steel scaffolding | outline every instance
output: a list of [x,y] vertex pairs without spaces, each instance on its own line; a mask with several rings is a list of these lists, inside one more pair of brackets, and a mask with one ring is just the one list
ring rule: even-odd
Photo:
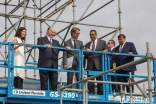
[[[109,2],[107,2],[98,8],[94,10],[90,13],[86,15],[87,12],[90,7],[91,9],[91,5],[93,5],[95,1],[93,0],[91,0],[86,8],[78,20],[76,20],[76,0],[69,0],[60,2],[62,1],[60,0],[48,0],[45,2],[44,0],[44,6],[43,4],[43,0],[18,0],[5,0],[0,2],[1,7],[4,6],[5,6],[5,12],[0,12],[0,17],[4,17],[5,19],[5,31],[0,34],[1,40],[3,36],[5,36],[3,42],[5,42],[10,41],[9,37],[10,37],[14,34],[12,34],[18,27],[23,26],[27,28],[29,32],[29,28],[25,26],[28,20],[33,21],[34,33],[33,31],[34,44],[36,44],[37,37],[36,34],[36,30],[39,30],[39,29],[37,29],[36,22],[40,22],[40,36],[44,35],[43,34],[42,32],[43,28],[43,24],[45,24],[48,26],[54,26],[57,22],[62,23],[66,23],[70,24],[56,33],[56,35],[60,38],[60,42],[62,39],[61,45],[63,45],[64,41],[65,41],[71,27],[74,26],[79,25],[90,26],[106,28],[114,29],[113,31],[101,37],[98,38],[101,39],[109,35],[113,34],[112,39],[113,39],[118,32],[118,30],[121,34],[121,17],[120,0],[118,0],[118,4],[119,22],[119,26],[115,27],[111,26],[107,26],[94,24],[90,24],[81,22],[81,21],[86,19],[98,11],[114,2],[114,0],[106,0]],[[62,15],[63,17],[63,13],[67,7],[71,5],[72,4],[73,12],[73,19],[72,21],[60,20],[59,19]],[[36,62],[36,49],[28,49],[28,47],[26,47],[25,50],[26,51],[28,55],[25,55],[27,60],[28,61],[30,57]],[[4,55],[2,51],[0,51],[0,54],[4,60],[5,59],[7,58],[7,53],[6,46],[5,46]],[[27,12],[27,9],[34,11],[33,16],[30,16],[29,12]],[[64,31],[66,31],[64,37],[60,36],[59,34]],[[34,69],[34,79],[36,79],[36,72]],[[50,25],[46,22],[50,22],[53,21],[53,23],[54,24]],[[6,79],[6,74],[7,72],[5,68],[4,76]],[[56,19],[52,19],[52,16],[55,16],[55,14],[57,18]],[[21,14],[15,13],[19,11],[22,12]],[[15,19],[19,20],[13,24],[13,23],[15,20]],[[43,17],[44,14],[49,14],[47,15]],[[8,25],[10,22],[10,27],[8,27]],[[33,6],[30,6],[30,4],[33,4]],[[0,45],[0,48],[2,48],[2,45]],[[11,11],[8,11],[8,7],[9,9]],[[27,69],[26,71],[26,76],[27,74]],[[20,24],[23,22],[23,25]],[[29,38],[27,35],[27,39]],[[13,7],[12,8],[12,9],[9,8]],[[59,14],[59,15],[56,14],[60,13]]]
[[[4,38],[3,42],[7,42],[9,38],[12,34],[18,27],[22,26],[26,27],[29,32],[29,28],[26,26],[27,21],[32,21],[33,29],[33,39],[34,37],[33,43],[36,44],[37,36],[35,31],[39,30],[40,34],[40,36],[43,36],[43,24],[45,24],[48,26],[55,26],[57,22],[58,23],[66,23],[69,25],[59,30],[56,34],[56,36],[58,36],[62,42],[61,43],[62,46],[64,42],[65,41],[71,27],[74,26],[78,25],[91,26],[105,28],[113,29],[114,30],[98,38],[100,39],[104,39],[103,38],[112,34],[113,34],[111,38],[113,40],[117,33],[121,34],[122,33],[121,28],[122,30],[121,21],[121,7],[120,0],[117,1],[118,11],[118,26],[109,26],[93,24],[85,23],[81,22],[89,17],[93,14],[114,2],[116,1],[114,0],[106,0],[109,2],[107,2],[98,8],[94,10],[90,13],[86,15],[87,12],[90,7],[94,4],[95,0],[90,0],[90,1],[86,7],[86,8],[78,20],[76,20],[76,7],[80,5],[76,5],[76,0],[63,0],[65,1],[57,0],[1,0],[0,3],[0,7],[4,6],[5,7],[5,11],[4,12],[0,12],[0,17],[2,17],[5,19],[4,26],[4,30],[0,35],[1,40],[3,36]],[[151,66],[150,62],[154,59],[156,59],[150,52],[148,43],[146,43],[147,45],[147,53],[145,58],[120,66],[114,69],[109,70],[94,76],[88,78],[84,78],[84,76],[82,76],[82,80],[79,81],[70,85],[64,86],[62,86],[62,79],[61,81],[60,79],[60,84],[61,88],[60,89],[61,93],[60,100],[60,104],[63,104],[62,99],[62,95],[63,91],[73,91],[82,92],[83,96],[83,104],[88,104],[88,93],[87,86],[88,82],[95,83],[116,84],[123,86],[121,85],[129,85],[130,87],[130,97],[131,99],[133,95],[131,85],[136,85],[141,92],[142,94],[145,98],[149,98],[150,104],[152,104],[152,82],[156,77],[151,75]],[[107,74],[116,70],[119,70],[125,67],[127,67],[144,61],[147,60],[147,68],[148,78],[142,80],[136,81],[135,82],[132,78],[131,72],[129,76],[130,80],[129,83],[110,82],[108,81],[95,81],[91,80],[99,76]],[[59,20],[59,19],[63,14],[63,13],[71,4],[72,6],[73,18],[71,21],[63,20]],[[37,62],[36,52],[36,49],[32,47],[33,48],[26,47],[24,51],[28,53],[25,55],[28,62],[30,56],[33,60],[35,64]],[[1,43],[0,48],[4,48],[4,55],[2,51],[3,50],[0,50],[0,54],[3,59],[6,60],[8,51],[7,50],[7,46],[2,44]],[[145,92],[145,86],[143,90],[142,89],[142,88],[137,84],[146,81],[148,81],[148,93]],[[69,87],[81,83],[82,83],[83,87],[82,89],[68,89]],[[33,16],[27,12],[27,9],[34,11]],[[34,74],[33,76],[35,81],[37,79],[36,70],[34,70]],[[7,78],[7,69],[5,68],[4,74],[4,78]],[[60,33],[64,32],[65,30],[66,32],[63,38],[61,35],[60,37]],[[39,28],[38,30],[36,24],[39,23],[40,25],[40,30]],[[123,93],[121,90],[120,94],[121,96],[126,93]],[[12,10],[8,12],[8,8],[12,8]],[[84,75],[84,68],[82,71],[82,75]],[[52,19],[53,16],[56,16],[56,19]],[[18,14],[19,11],[22,11],[22,13]],[[18,22],[13,23],[16,19],[17,21]],[[50,25],[49,24],[50,22],[54,22]],[[33,4],[33,6],[32,6],[28,4]],[[10,24],[10,27],[8,27],[8,24]],[[27,69],[26,71],[26,76],[27,74]],[[23,23],[23,25],[20,24]],[[29,37],[26,38],[29,39]],[[33,49],[33,54],[32,52]],[[132,100],[131,103],[132,104]]]

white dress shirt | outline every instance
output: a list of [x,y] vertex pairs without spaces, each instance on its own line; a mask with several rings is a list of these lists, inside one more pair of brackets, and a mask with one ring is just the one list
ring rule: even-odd
[[76,44],[76,39],[71,38],[71,41],[74,48],[74,39]]
[[113,46],[111,49],[111,52],[114,48]]
[[120,46],[121,48],[121,52],[123,48],[126,42],[126,40],[123,45],[120,45],[119,50],[120,52]]
[[52,43],[52,37],[51,39],[48,35],[47,37],[50,43]]
[[[94,42],[95,46],[95,47],[94,51],[96,49],[97,43],[97,38]],[[90,47],[91,50],[92,48],[92,46],[93,42],[92,40]]]

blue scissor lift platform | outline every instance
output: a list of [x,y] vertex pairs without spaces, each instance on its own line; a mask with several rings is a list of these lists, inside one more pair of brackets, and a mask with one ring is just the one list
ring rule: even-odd
[[[0,79],[0,102],[3,104],[60,104],[60,100],[62,96],[62,103],[63,104],[84,104],[84,99],[82,91],[76,91],[78,92],[72,91],[63,91],[61,97],[60,94],[61,93],[58,89],[58,91],[43,90],[26,88],[20,89],[15,89],[14,86],[13,78],[14,74],[10,72],[13,72],[13,68],[22,68],[38,70],[51,70],[47,68],[40,68],[32,66],[14,66],[14,56],[10,55],[13,54],[13,45],[18,43],[2,42],[0,42],[0,44],[7,45],[8,45],[8,58],[9,59],[5,60],[0,59],[0,69],[3,70],[4,68],[8,69],[8,74],[7,78],[3,79]],[[97,104],[95,103],[102,104],[129,104],[130,102],[130,94],[122,93],[121,92],[117,93],[113,93],[111,84],[105,83],[107,84],[103,84],[103,95],[96,95],[86,94],[85,100],[87,99],[88,104]],[[83,75],[92,75],[94,76],[106,71],[110,70],[110,66],[109,68],[110,62],[109,55],[110,55],[114,54],[112,53],[103,54],[99,52],[93,51],[100,54],[101,54],[102,54],[102,61],[103,65],[102,66],[103,71],[95,71],[83,70],[83,73],[81,69],[85,68],[84,67],[84,61],[83,57],[85,50],[72,49],[79,52],[79,71],[63,70],[53,69],[53,71],[66,72],[75,72],[79,73],[79,76],[81,80]],[[139,95],[132,95],[133,103],[134,104],[142,104],[146,103],[147,104],[149,103],[148,99],[143,96]],[[110,76],[122,76],[122,75],[112,73],[108,73],[104,75],[103,76],[103,81],[107,81],[111,82]],[[39,82],[23,80],[25,85],[26,83],[39,85],[40,83]],[[153,60],[153,74],[155,77],[156,73],[156,60]],[[132,77],[140,78],[144,78],[145,79],[149,77],[145,76],[137,75],[132,75]],[[156,104],[156,95],[154,94],[153,93],[152,100],[153,104]],[[28,46],[35,47],[40,47],[44,48],[46,46],[41,46],[29,44],[25,44]],[[156,87],[155,89],[156,83],[156,81],[153,77],[153,82],[152,82],[154,85],[153,92],[156,92]],[[82,89],[83,81],[82,82],[78,84],[80,90]],[[146,57],[143,55],[133,55],[136,57]],[[26,62],[26,64],[35,64],[32,62]],[[120,54],[123,55],[129,55],[127,54]],[[60,87],[60,84],[58,84],[58,87]],[[59,48],[57,47],[51,47],[54,48]],[[147,61],[144,61],[139,64],[145,62]],[[7,62],[8,64],[3,64]],[[123,76],[128,76],[129,75],[125,75]],[[148,93],[147,96],[149,95]]]

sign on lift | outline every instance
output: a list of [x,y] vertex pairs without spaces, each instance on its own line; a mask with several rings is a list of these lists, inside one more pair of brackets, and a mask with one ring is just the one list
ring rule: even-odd
[[12,92],[12,94],[17,95],[24,95],[37,96],[45,96],[45,94],[46,96],[45,91],[41,91],[31,90],[21,90],[13,89]]
[[[62,97],[65,98],[71,98],[69,99],[73,98],[77,98],[78,96],[78,94],[74,92],[63,92]],[[60,92],[55,91],[51,91],[50,93],[50,97],[57,98],[61,97],[60,96]]]

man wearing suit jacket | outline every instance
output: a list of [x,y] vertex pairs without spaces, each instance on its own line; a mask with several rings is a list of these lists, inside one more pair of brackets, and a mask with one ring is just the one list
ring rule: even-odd
[[[39,37],[37,43],[39,45],[44,45],[48,47],[46,48],[39,48],[39,52],[38,67],[49,68],[59,69],[58,68],[58,56],[59,50],[57,49],[52,49],[51,46],[54,46],[61,47],[58,41],[52,38],[55,36],[56,31],[54,27],[49,27],[47,30],[47,35],[43,37]],[[57,90],[58,73],[59,72],[54,71],[50,71],[40,70],[39,69],[40,79],[41,90],[48,90],[48,77],[50,81],[50,90]],[[68,50],[71,48],[67,47],[67,51]]]
[[[107,44],[109,49],[110,49],[109,52],[115,52],[115,41],[113,40],[109,40]],[[115,62],[115,56],[113,55],[109,58],[111,58],[110,63],[110,69],[111,69],[115,68],[113,67],[113,63]],[[113,91],[118,92],[119,92],[119,86],[117,85],[113,85],[112,83],[112,91],[115,92]],[[117,82],[117,76],[111,76],[111,81],[113,82]],[[113,73],[114,73],[114,72],[113,71]]]
[[[87,60],[87,70],[100,71],[102,71],[102,55],[94,53],[90,53],[90,50],[103,51],[107,49],[107,46],[105,41],[103,40],[98,40],[97,38],[97,34],[96,30],[92,30],[91,29],[90,34],[91,41],[86,44],[85,47],[87,51],[85,55],[85,57]],[[94,83],[88,83],[88,89],[90,94],[94,94]],[[102,86],[103,85],[98,83],[97,88],[98,86],[97,90],[98,89],[97,93],[99,94],[103,94]],[[100,81],[102,80],[102,76],[98,77],[95,79]],[[87,76],[90,77],[90,75]]]
[[[126,42],[126,36],[124,34],[120,34],[118,37],[119,44],[115,49],[116,52],[119,53],[126,53],[131,55],[133,54],[137,54],[137,52],[135,46],[132,42]],[[116,65],[118,66],[123,65],[130,62],[134,61],[134,57],[132,56],[117,56],[115,57]],[[130,71],[133,75],[135,70],[136,72],[137,68],[136,70],[136,65],[133,65],[122,69],[118,71],[117,72],[117,73],[122,74],[129,74]],[[120,76],[119,78],[118,76],[118,81],[121,82],[125,82],[127,83],[129,79],[129,77],[125,76]],[[127,92],[131,92],[129,90],[129,86],[126,86]],[[134,88],[132,85],[132,90],[133,92]],[[125,86],[123,86],[123,91],[125,88]]]
[[[64,69],[74,70],[78,70],[79,68],[78,69],[79,63],[78,59],[79,55],[78,57],[78,52],[70,50],[68,51],[64,51],[63,54],[63,63]],[[64,42],[64,45],[65,47],[68,46],[72,48],[81,49],[83,49],[84,45],[83,47],[83,42],[79,40],[78,39],[78,38],[80,34],[80,29],[75,27],[74,26],[71,30],[71,38],[68,40]],[[67,85],[72,84],[73,80],[73,77],[74,73],[72,72],[68,72],[67,75]],[[73,60],[72,66],[70,69],[67,65],[67,58],[68,58],[70,57],[74,57]],[[76,75],[76,80],[79,81],[79,75],[78,73],[74,74]]]

